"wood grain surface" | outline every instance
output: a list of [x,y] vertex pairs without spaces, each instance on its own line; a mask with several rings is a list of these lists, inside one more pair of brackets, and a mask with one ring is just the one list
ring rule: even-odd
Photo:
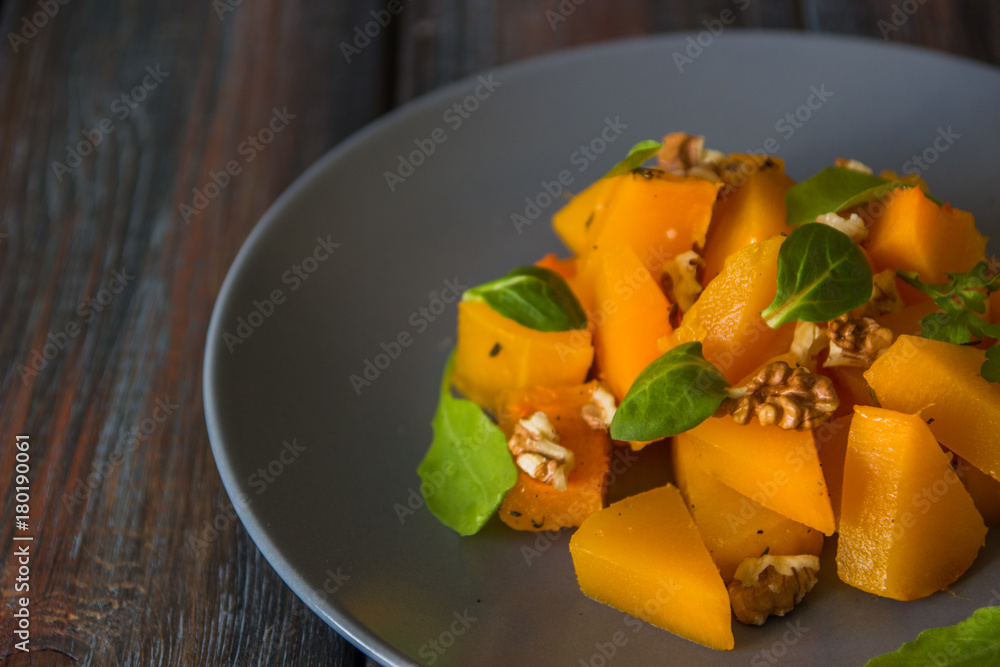
[[[345,55],[343,47],[386,1],[254,0],[6,0],[0,4],[0,348],[0,497],[5,512],[0,527],[0,656],[10,664],[161,665],[375,665],[304,606],[273,571],[236,520],[206,549],[193,549],[187,537],[213,519],[227,500],[210,451],[202,406],[201,370],[208,318],[226,271],[260,214],[300,172],[341,140],[392,107],[477,70],[543,53],[611,39],[676,30],[701,29],[734,1],[561,0],[505,0],[402,0],[403,11],[363,47]],[[1000,5],[983,1],[910,0],[916,11],[897,27],[892,16],[903,0],[858,2],[751,0],[734,25],[845,33],[913,43],[1000,64]],[[32,654],[14,649],[16,596],[15,522],[15,437],[30,436]],[[224,175],[228,163],[239,160],[240,173]]]

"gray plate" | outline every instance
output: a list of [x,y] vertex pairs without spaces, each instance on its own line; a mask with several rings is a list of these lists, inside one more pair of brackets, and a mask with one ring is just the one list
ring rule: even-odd
[[[577,192],[623,156],[632,143],[677,129],[706,135],[711,146],[725,151],[770,150],[787,161],[792,177],[803,179],[843,155],[877,167],[909,171],[920,157],[933,194],[972,211],[987,234],[998,232],[995,161],[999,151],[1000,72],[953,57],[861,40],[777,33],[729,31],[631,41],[558,54],[485,73],[492,91],[475,78],[457,83],[398,109],[341,144],[301,177],[269,210],[241,250],[223,286],[208,335],[204,382],[207,425],[222,478],[252,538],[285,581],[315,612],[378,660],[393,665],[559,665],[744,664],[851,665],[894,648],[929,626],[955,623],[980,606],[999,600],[998,542],[992,535],[983,554],[952,590],[911,604],[876,598],[838,583],[829,543],[818,588],[795,614],[758,629],[735,626],[737,651],[715,653],[584,598],[577,588],[565,534],[515,534],[494,519],[477,537],[459,538],[422,507],[415,469],[428,444],[440,373],[455,333],[454,289],[485,281],[561,247],[548,223],[558,204],[546,192],[560,176]],[[622,477],[613,497],[664,482],[669,476],[664,452],[649,451]],[[391,191],[385,175],[421,146],[414,169]],[[332,251],[317,249],[319,237],[341,245]],[[515,229],[513,214],[537,219]],[[352,387],[351,375],[366,377],[371,385]]]

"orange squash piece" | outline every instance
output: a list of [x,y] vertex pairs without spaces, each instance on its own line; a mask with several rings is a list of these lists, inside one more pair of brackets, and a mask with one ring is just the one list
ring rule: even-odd
[[545,413],[559,435],[559,444],[574,452],[575,466],[567,479],[567,489],[563,491],[536,480],[520,469],[516,484],[503,499],[499,512],[502,521],[516,530],[536,531],[578,526],[590,515],[603,508],[610,463],[611,440],[606,433],[592,429],[581,418],[581,409],[589,403],[597,382],[591,382],[584,385],[558,388],[536,387],[511,391],[504,394],[499,415],[499,424],[509,439],[518,420],[540,411]]
[[976,230],[973,217],[969,212],[953,208],[948,203],[940,207],[926,196],[919,187],[895,190],[887,197],[882,213],[873,218],[866,246],[879,271],[889,268],[916,271],[925,282],[942,283],[947,280],[946,272],[968,272],[985,255],[986,239]]
[[777,288],[777,256],[784,237],[778,236],[740,249],[728,259],[722,272],[708,284],[693,308],[687,312],[673,336],[662,339],[660,349],[664,352],[681,343],[696,340],[702,341],[704,357],[720,369],[730,382],[737,382],[761,366],[769,359],[788,351],[794,336],[795,323],[790,321],[775,331],[766,324],[760,314],[774,299]]
[[922,417],[881,408],[864,406],[857,409],[852,421],[845,461],[843,494],[837,554],[838,576],[846,583],[867,592],[899,600],[911,600],[927,596],[953,583],[969,568],[984,543],[986,528],[969,495],[951,466],[951,456],[943,452]]
[[696,461],[696,442],[682,434],[674,438],[673,455],[675,477],[701,536],[725,583],[731,581],[738,566],[745,558],[756,558],[766,551],[772,555],[820,554],[823,544],[822,533],[772,511],[721,482],[700,468]]
[[586,189],[572,198],[568,203],[553,216],[553,225],[556,232],[567,246],[579,257],[584,257],[590,250],[593,243],[593,233],[597,227],[596,223],[604,214],[617,188],[624,180],[620,178],[601,178]]
[[595,218],[592,224],[593,233],[591,246],[587,253],[624,244],[629,245],[647,268],[654,272],[675,256],[704,244],[719,186],[706,180],[676,176],[659,170],[643,169],[609,179],[619,182],[602,215]]
[[725,585],[709,554],[677,488],[669,484],[616,502],[586,519],[570,540],[570,551],[581,590],[589,597],[699,644],[721,650],[731,650],[734,646],[729,598]]
[[499,396],[505,390],[541,385],[547,386],[578,385],[585,381],[593,359],[593,350],[590,331],[584,330],[557,332],[541,332],[523,326],[497,313],[484,302],[460,302],[458,308],[458,341],[456,349],[453,383],[466,397],[491,410],[496,409]]
[[697,465],[720,481],[769,509],[828,535],[834,534],[835,526],[830,498],[811,431],[787,431],[775,425],[762,426],[755,419],[746,425],[739,425],[728,416],[709,419],[684,435],[692,442]]
[[672,332],[669,322],[669,304],[658,283],[629,246],[620,245],[602,250],[595,285],[597,309],[595,340],[596,359],[600,374],[607,383],[618,402],[622,400],[640,372],[660,355],[657,343],[659,338]]
[[989,304],[991,321],[996,324],[1000,324],[1000,291],[990,293]]
[[738,188],[716,204],[706,238],[704,249],[705,266],[703,275],[705,284],[721,272],[726,259],[737,250],[792,230],[785,223],[786,214],[785,193],[794,185],[794,181],[784,173],[784,161],[779,158],[754,155],[733,154],[729,156],[724,165],[735,172],[737,181],[742,181]]
[[864,373],[882,407],[907,413],[917,413],[930,422],[931,430],[938,441],[982,471],[1000,481],[1000,384],[986,381],[978,374],[985,359],[985,351],[975,348],[903,335]]

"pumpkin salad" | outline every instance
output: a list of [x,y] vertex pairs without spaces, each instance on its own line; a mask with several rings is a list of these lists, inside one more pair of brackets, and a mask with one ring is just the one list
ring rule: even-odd
[[[778,157],[707,150],[702,137],[678,133],[636,145],[621,163],[554,214],[553,227],[573,254],[566,260],[552,255],[466,292],[458,306],[458,343],[445,371],[430,449],[418,468],[429,508],[443,523],[463,535],[476,533],[495,513],[512,529],[530,531],[576,528],[568,546],[582,593],[699,644],[720,650],[733,649],[732,616],[752,626],[792,611],[825,575],[877,596],[906,601],[926,597],[951,585],[970,567],[1000,513],[1000,280],[971,214],[934,199],[918,175],[878,174],[855,160],[842,159],[803,182],[794,183]],[[605,506],[614,448],[670,447],[674,481]],[[818,572],[824,538],[837,534],[836,573]]]

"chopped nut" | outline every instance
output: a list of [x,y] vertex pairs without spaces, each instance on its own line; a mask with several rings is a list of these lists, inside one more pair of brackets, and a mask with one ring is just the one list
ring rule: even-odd
[[597,386],[592,393],[590,402],[581,408],[581,417],[592,429],[600,431],[607,432],[617,409],[614,396],[602,386]]
[[742,425],[748,424],[755,414],[762,425],[776,424],[786,430],[810,430],[830,418],[840,403],[830,379],[822,375],[811,373],[804,367],[797,367],[793,370],[786,361],[775,361],[762,368],[745,387],[732,389],[716,411],[715,416],[731,415],[736,422]]
[[854,159],[842,158],[835,158],[835,166],[841,167],[868,174],[873,174],[872,168]]
[[790,351],[795,358],[796,363],[800,366],[814,368],[816,358],[820,351],[826,347],[828,340],[822,328],[812,322],[799,321],[796,325]]
[[901,310],[905,305],[898,290],[895,271],[891,269],[887,269],[874,275],[872,295],[867,303],[851,312],[852,317],[876,317]]
[[793,609],[816,584],[820,566],[818,557],[811,555],[781,556],[765,555],[759,558],[747,558],[737,568],[734,579],[728,586],[731,605],[738,620],[749,625],[763,625],[769,615],[782,616]]
[[834,212],[830,212],[816,217],[816,222],[830,226],[844,233],[850,237],[856,242],[860,242],[864,240],[868,237],[868,229],[863,219],[855,213],[851,214],[850,218],[846,219]]
[[826,332],[830,342],[829,355],[823,367],[848,366],[867,368],[892,344],[894,338],[893,332],[869,317],[853,318],[846,314],[828,322]]
[[725,157],[721,152],[704,148],[704,137],[682,133],[671,133],[664,137],[663,146],[658,154],[658,159],[661,167],[666,171],[675,175],[695,177],[718,183],[722,182],[718,172],[718,166]]
[[508,443],[508,447],[519,468],[538,481],[554,486],[557,490],[565,491],[567,487],[567,478],[575,466],[575,458],[573,452],[558,444],[559,438],[557,433],[545,413],[539,411],[528,417],[519,420]]
[[703,289],[698,279],[698,272],[704,265],[704,259],[694,251],[688,251],[678,255],[671,261],[665,262],[661,285],[665,287],[665,293],[670,301],[677,304],[683,312],[687,312],[697,299]]

